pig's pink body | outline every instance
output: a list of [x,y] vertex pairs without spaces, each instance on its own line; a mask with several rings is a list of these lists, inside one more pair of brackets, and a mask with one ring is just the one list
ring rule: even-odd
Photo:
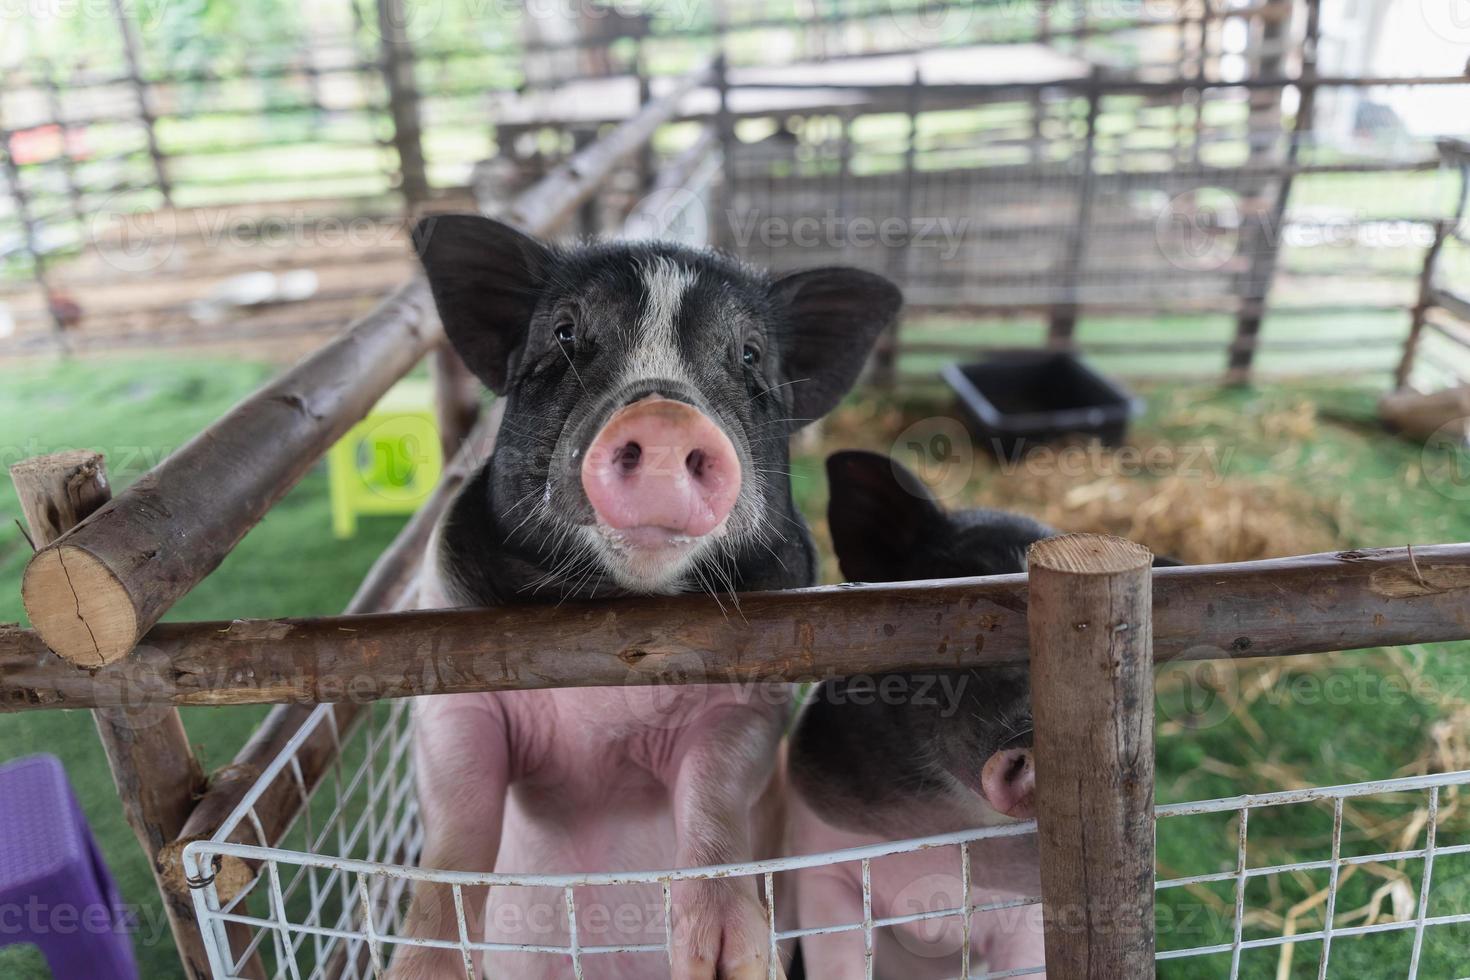
[[[961,906],[963,889],[959,845],[875,858],[870,867],[873,918],[880,919]],[[874,976],[883,980],[951,980],[960,975],[963,921],[956,915],[881,928],[874,932]],[[971,972],[996,972],[1040,966],[1045,957],[1039,904],[974,914],[971,919]],[[971,904],[982,905],[1032,897],[1039,894],[1037,850],[1034,835],[973,842],[970,846]],[[860,861],[800,870],[795,876],[801,929],[863,922],[862,879]],[[864,933],[860,930],[807,937],[801,941],[807,974],[815,980],[862,980],[865,976]],[[795,793],[788,801],[788,850],[794,854],[809,854],[880,843],[894,837],[843,830],[824,821]]]
[[[422,867],[545,874],[658,870],[770,856],[779,842],[782,814],[775,770],[776,750],[789,707],[783,691],[754,696],[730,686],[676,686],[523,691],[419,698],[415,705],[414,755],[426,833]],[[662,888],[656,884],[576,888],[579,946],[658,944],[658,953],[592,953],[581,958],[586,980],[653,980],[670,976]],[[561,888],[502,886],[490,891],[483,916],[486,941],[567,947],[570,939],[565,894]],[[571,959],[564,954],[486,953],[483,974],[532,980],[572,977]],[[416,951],[399,962],[395,977],[443,977],[459,964],[459,953],[432,961]],[[677,896],[697,908],[729,896],[728,882],[702,892]],[[707,916],[717,930],[731,916],[718,909]],[[410,934],[443,936],[444,930],[420,925]],[[426,591],[425,601],[444,601],[442,592]],[[742,919],[755,926],[748,903]]]

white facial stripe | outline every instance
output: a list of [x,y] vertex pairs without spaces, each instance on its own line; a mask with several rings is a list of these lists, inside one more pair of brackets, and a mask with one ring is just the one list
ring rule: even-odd
[[666,257],[660,257],[642,268],[642,277],[647,295],[646,304],[637,324],[637,332],[623,380],[625,386],[650,378],[664,378],[688,382],[687,372],[680,354],[676,326],[683,295],[695,282],[695,273]]

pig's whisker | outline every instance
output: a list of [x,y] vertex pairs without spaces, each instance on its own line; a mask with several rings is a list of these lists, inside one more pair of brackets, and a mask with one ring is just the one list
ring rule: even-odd
[[[515,536],[540,510],[540,506],[533,506],[522,520],[507,534],[505,539],[507,543],[513,541]],[[506,511],[505,517],[508,517],[527,502],[534,500],[541,496],[537,489],[533,489],[514,505]]]
[[565,348],[558,345],[558,348],[566,360],[573,374],[585,394],[587,389],[580,376],[571,357],[568,353]]
[[[532,595],[538,594],[541,589],[550,583],[564,581],[568,577],[566,573],[574,567],[580,567],[580,563],[590,556],[590,547],[584,542],[579,542],[578,546],[563,554],[544,575],[520,591],[530,590]],[[561,528],[561,534],[551,548],[553,555],[572,530],[568,525]]]
[[714,600],[727,621],[729,617],[724,605],[697,565],[691,567],[691,571],[698,581],[703,591],[707,592]]
[[772,549],[767,541],[764,537],[759,537],[754,539],[756,544],[768,551],[784,571],[788,570],[784,562],[778,554]]
[[803,531],[807,530],[805,525],[789,516],[775,511],[773,515],[786,522],[799,531]]
[[505,516],[508,516],[528,502],[533,501],[536,497],[544,492],[544,485],[542,486],[533,488],[521,497],[517,502],[507,509]]
[[558,608],[568,599],[577,596],[582,586],[597,569],[595,561],[588,561],[583,563],[584,570],[573,585],[569,588],[563,588],[561,596],[557,603]]
[[753,402],[757,399],[777,390],[781,388],[813,380],[810,378],[802,378],[790,380],[770,386],[749,399],[748,403]]
[[718,584],[722,585],[729,596],[732,604],[743,620],[748,623],[743,614],[735,584],[735,566],[734,555],[726,550],[722,541],[714,560],[710,566],[711,577],[715,579]]

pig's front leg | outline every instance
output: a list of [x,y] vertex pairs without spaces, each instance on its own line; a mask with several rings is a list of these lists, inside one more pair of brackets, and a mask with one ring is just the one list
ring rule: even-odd
[[[1040,904],[977,914],[974,921],[977,933],[987,937],[984,946],[986,969],[992,972],[1003,972],[1041,966],[1045,964],[1045,949],[1042,907]],[[1045,972],[1027,975],[1045,980]]]
[[[775,842],[763,839],[774,834],[776,814],[762,814],[760,804],[772,776],[785,713],[774,706],[720,708],[682,732],[673,777],[673,803],[678,867],[691,867],[750,860],[759,840],[762,851]],[[759,897],[755,878],[675,882],[672,891],[674,910],[674,980],[763,980],[768,976],[770,948],[766,912]]]
[[[797,879],[800,928],[843,924],[862,923],[864,916],[861,886],[842,874],[842,869],[830,866],[802,869]],[[863,980],[867,976],[864,935],[859,929],[806,936],[800,940],[807,975],[820,980]]]
[[[419,866],[426,869],[493,872],[500,841],[510,759],[508,730],[501,703],[492,694],[438,695],[415,700],[414,754],[418,794],[425,835]],[[401,933],[408,937],[457,941],[460,935],[451,886],[418,882]],[[388,973],[389,980],[436,980],[465,973],[460,950],[399,945]],[[477,942],[483,940],[485,888],[466,888],[462,895],[468,939]],[[474,975],[480,975],[479,953],[473,956]]]

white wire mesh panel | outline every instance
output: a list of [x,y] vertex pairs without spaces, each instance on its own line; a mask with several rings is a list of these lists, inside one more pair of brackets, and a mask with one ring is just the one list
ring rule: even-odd
[[[416,869],[421,836],[409,757],[409,704],[377,705],[352,732],[336,733],[332,709],[320,706],[212,839],[191,844],[185,853],[185,870],[196,882],[195,905],[214,977],[234,977],[257,954],[270,976],[295,979],[379,976],[398,947],[411,943],[459,950],[467,974],[475,951],[564,957],[566,975],[581,978],[598,957],[642,955],[663,967],[671,950],[667,924],[673,883],[701,878],[745,878],[753,883],[767,906],[770,949],[784,951],[801,938],[842,934],[858,937],[865,976],[881,978],[885,952],[935,939],[925,954],[970,980],[1040,974],[1040,962],[987,972],[982,931],[1000,921],[1034,928],[1035,897],[995,898],[973,884],[974,856],[991,841],[1034,833],[1032,822],[739,865],[663,871],[564,874],[490,874]],[[1399,975],[1415,978],[1462,977],[1470,968],[1470,825],[1463,816],[1470,771],[1158,807],[1159,835],[1188,834],[1196,867],[1159,869],[1158,975],[1169,977],[1368,977],[1360,964],[1399,956]],[[466,892],[479,888],[550,888],[560,895],[558,940],[525,945],[474,941],[464,914]],[[656,941],[598,944],[579,942],[579,894],[608,886],[644,886],[660,896]],[[259,839],[258,804],[283,786],[306,795],[298,749],[320,725],[334,731],[343,751],[303,813],[277,848],[230,842]],[[809,868],[845,869],[862,888],[861,917],[797,928],[785,906],[780,878]],[[432,941],[398,936],[408,885],[417,880],[450,888],[458,918],[458,940]],[[903,907],[881,883],[885,865],[920,857],[948,864],[952,888],[929,889],[929,900]],[[1293,861],[1256,860],[1249,847],[1252,829],[1270,821],[1298,822],[1301,840]],[[1290,886],[1306,894],[1286,920],[1264,914],[1264,893]],[[221,862],[241,859],[257,872],[248,886],[232,894]],[[1368,953],[1360,943],[1397,943]]]
[[[1198,854],[1190,874],[1163,869],[1157,882],[1160,976],[1470,977],[1470,828],[1462,813],[1470,772],[1448,773],[1163,806],[1156,810],[1162,852],[1170,835],[1181,835]],[[1292,861],[1252,852],[1249,841],[1270,826],[1266,836],[1292,839]],[[1271,899],[1288,890],[1301,896],[1284,917],[1270,913]],[[1164,968],[1182,959],[1206,966],[1204,973]],[[1398,968],[1385,974],[1385,961]]]

